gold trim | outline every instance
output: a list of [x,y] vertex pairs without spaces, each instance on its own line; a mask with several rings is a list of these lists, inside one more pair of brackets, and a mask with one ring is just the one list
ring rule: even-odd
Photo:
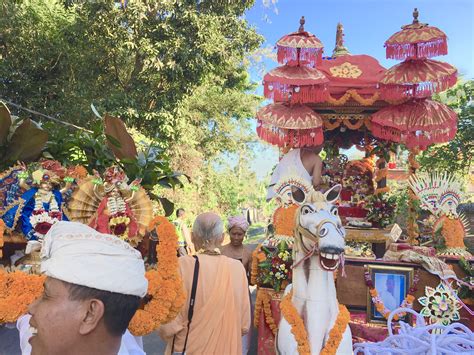
[[[399,274],[408,275],[408,285],[405,286],[405,292],[404,299],[408,293],[409,289],[413,285],[414,271],[414,267],[406,267],[392,266],[373,264],[365,264],[363,268],[368,268],[368,272],[369,272],[373,281],[375,288],[375,277],[374,279],[375,270],[394,271],[398,271]],[[387,320],[383,316],[380,320],[378,319],[372,319],[371,314],[373,305],[369,290],[367,286],[367,313],[366,311],[367,319],[367,323],[372,324],[386,324]]]

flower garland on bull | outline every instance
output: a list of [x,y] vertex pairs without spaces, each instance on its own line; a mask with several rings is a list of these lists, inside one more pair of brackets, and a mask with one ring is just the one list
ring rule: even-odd
[[[30,175],[25,165],[21,165],[23,170],[17,174],[19,180],[18,185],[25,191],[11,206],[6,208],[2,218],[8,230],[12,230],[16,227],[18,219],[20,222],[21,230],[27,240],[42,240],[53,224],[63,220],[68,220],[64,214],[62,209],[64,200],[64,194],[69,190],[74,178],[70,176],[66,176],[67,170],[58,162],[50,160],[46,160],[39,163],[39,167]],[[61,189],[61,182],[65,182],[64,187]]]
[[[366,285],[369,289],[369,293],[377,311],[387,320],[389,316],[392,311],[386,308],[383,301],[380,297],[375,287],[370,274],[368,268],[365,268],[364,277]],[[414,276],[412,285],[409,290],[405,298],[399,307],[404,308],[412,309],[415,298],[414,294],[417,290],[417,286],[419,281],[419,270],[417,270]],[[407,314],[405,312],[394,315],[393,320],[398,321],[400,317],[404,317]]]
[[[282,314],[291,326],[291,331],[295,338],[298,345],[298,355],[310,355],[311,351],[306,328],[303,320],[292,302],[293,291],[290,291],[283,299],[280,306]],[[324,355],[331,355],[336,354],[343,337],[344,332],[350,321],[350,313],[344,305],[339,305],[339,311],[336,320],[332,329],[330,330],[329,335],[324,347],[319,354]]]

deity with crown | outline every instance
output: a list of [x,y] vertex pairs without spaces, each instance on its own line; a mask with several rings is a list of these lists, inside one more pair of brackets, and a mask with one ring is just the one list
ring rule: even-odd
[[153,206],[147,194],[140,185],[140,181],[136,180],[129,184],[127,175],[118,166],[112,166],[106,170],[102,178],[97,174],[82,181],[72,195],[67,208],[67,215],[72,220],[87,224],[102,233],[113,234],[135,246],[139,244],[145,233],[148,225],[153,216]]
[[[15,198],[11,198],[10,205],[6,206],[1,216],[8,230],[12,230],[16,228],[18,221],[25,238],[30,241],[41,241],[52,226],[59,221],[67,219],[62,210],[64,200],[63,196],[70,188],[71,184],[74,179],[65,177],[66,171],[58,162],[46,160],[40,163],[39,168],[32,173],[30,177],[25,165],[20,164],[16,176],[16,182],[9,186],[18,185],[17,191],[25,191]],[[61,182],[66,182],[62,188]]]

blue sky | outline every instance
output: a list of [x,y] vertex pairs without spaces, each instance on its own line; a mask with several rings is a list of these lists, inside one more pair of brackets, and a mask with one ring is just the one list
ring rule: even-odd
[[[411,23],[413,8],[418,7],[420,21],[438,27],[448,35],[448,55],[435,58],[435,59],[448,62],[457,67],[461,75],[468,80],[474,78],[474,0],[468,0],[304,0],[256,0],[255,5],[246,13],[246,19],[266,38],[263,47],[273,46],[278,39],[288,33],[298,29],[300,16],[304,15],[306,20],[305,29],[316,35],[325,45],[325,55],[331,55],[335,42],[336,23],[341,22],[345,30],[345,45],[352,54],[367,54],[376,58],[386,69],[400,62],[386,59],[383,43],[404,24]],[[268,148],[258,152],[258,156],[252,167],[260,178],[266,176],[278,160],[277,149]],[[263,63],[267,70],[277,66],[276,62],[266,58]],[[256,70],[251,70],[252,78],[257,81],[261,80]]]

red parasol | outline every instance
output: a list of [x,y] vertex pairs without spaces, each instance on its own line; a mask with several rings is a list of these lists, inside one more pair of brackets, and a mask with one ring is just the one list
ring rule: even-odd
[[440,55],[447,55],[447,37],[445,33],[439,29],[419,22],[418,17],[419,13],[416,7],[413,13],[414,19],[412,24],[402,26],[402,30],[394,34],[385,42],[386,52],[386,57],[394,59],[417,58],[427,58]]
[[392,67],[386,71],[380,83],[383,98],[394,100],[400,99],[404,97],[415,97],[417,98],[428,97],[437,92],[443,91],[454,85],[457,79],[457,69],[449,64],[429,59],[415,60],[410,59]]
[[327,92],[326,87],[329,80],[322,72],[314,68],[299,66],[294,66],[285,65],[276,68],[267,73],[264,77],[264,93],[265,97],[274,99],[276,101],[282,101],[294,103],[321,102],[327,99]]
[[310,33],[304,30],[304,25],[305,21],[304,16],[300,20],[300,26],[298,31],[284,36],[277,42],[277,59],[279,63],[291,65],[304,65],[315,66],[322,61],[323,45],[317,37]]
[[289,106],[281,103],[277,103],[267,105],[258,111],[257,116],[258,121],[257,126],[257,132],[259,137],[269,143],[283,147],[287,146],[294,147],[314,146],[322,144],[323,140],[322,125],[322,118],[309,107],[302,105]]
[[387,106],[376,113],[372,115],[371,130],[374,135],[379,138],[407,145],[408,148],[415,148],[426,149],[427,145],[447,142],[454,138],[457,130],[457,114],[447,106],[441,103],[427,99],[416,100],[416,99],[399,105]]

